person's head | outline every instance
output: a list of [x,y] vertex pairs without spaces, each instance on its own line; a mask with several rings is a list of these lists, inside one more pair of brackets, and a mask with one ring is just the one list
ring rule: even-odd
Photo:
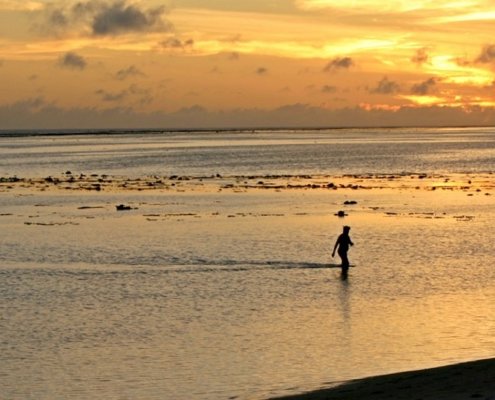
[[343,232],[347,234],[348,234],[351,228],[349,227],[351,226],[344,226],[343,228]]

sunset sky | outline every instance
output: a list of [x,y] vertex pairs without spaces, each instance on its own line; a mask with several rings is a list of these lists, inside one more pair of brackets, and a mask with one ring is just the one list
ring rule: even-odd
[[396,0],[382,1],[360,0],[79,0],[0,0],[0,129],[29,128],[181,128],[303,126],[495,125],[495,2],[476,0]]

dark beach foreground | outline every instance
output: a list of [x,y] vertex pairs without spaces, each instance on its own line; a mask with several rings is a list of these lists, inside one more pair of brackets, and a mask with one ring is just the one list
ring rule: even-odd
[[369,400],[377,399],[384,400],[456,400],[477,399],[490,400],[495,399],[495,359],[482,360],[423,370],[406,372],[354,380],[348,382],[333,388],[323,389],[303,394],[284,397],[278,399],[299,400],[331,400],[335,399],[344,400],[364,399]]

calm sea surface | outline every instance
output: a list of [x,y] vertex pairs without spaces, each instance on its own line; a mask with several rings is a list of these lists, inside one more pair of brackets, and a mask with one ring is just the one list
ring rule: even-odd
[[[313,389],[353,378],[495,356],[495,177],[495,128],[443,129],[362,129],[350,130],[154,133],[145,132],[101,134],[39,135],[0,133],[0,177],[36,178],[62,175],[66,172],[138,178],[155,177],[264,176],[317,176],[370,175],[387,183],[387,189],[249,190],[64,191],[8,188],[5,182],[0,188],[0,399],[261,399]],[[334,241],[345,223],[350,225],[354,245],[349,254],[353,264],[348,281],[341,280],[338,269],[327,268]],[[415,190],[390,182],[390,175],[402,176],[401,182],[419,180],[416,174],[440,175],[438,184],[461,179],[464,190]],[[130,204],[131,210],[117,213],[115,204]],[[348,215],[344,220],[333,215],[343,208]],[[357,205],[343,206],[345,200],[355,200]]]
[[11,175],[24,176],[58,174],[69,169],[73,171],[131,176],[176,174],[201,176],[211,174],[321,174],[427,172],[493,172],[494,166],[495,128],[431,129],[351,129],[308,131],[203,132],[161,133],[132,133],[105,135],[33,136],[19,135],[13,138],[11,132],[0,132],[0,176]]

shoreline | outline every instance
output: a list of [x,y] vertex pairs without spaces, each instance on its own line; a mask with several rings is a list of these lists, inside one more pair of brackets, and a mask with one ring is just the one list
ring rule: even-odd
[[300,394],[270,398],[274,400],[354,400],[358,399],[375,400],[459,400],[472,399],[495,400],[495,358],[492,358],[420,370],[403,372],[352,380],[331,388],[326,388]]
[[414,129],[488,129],[493,128],[493,125],[478,124],[466,125],[453,124],[437,125],[413,125],[409,124],[401,125],[394,124],[390,125],[378,125],[372,126],[348,125],[324,126],[320,125],[312,126],[303,125],[303,126],[236,126],[199,127],[194,128],[176,127],[152,127],[130,128],[123,127],[99,128],[38,128],[0,128],[0,137],[56,136],[95,135],[120,135],[143,134],[173,134],[196,133],[244,133],[298,131],[325,131],[362,130],[377,130],[384,129],[391,130]]

